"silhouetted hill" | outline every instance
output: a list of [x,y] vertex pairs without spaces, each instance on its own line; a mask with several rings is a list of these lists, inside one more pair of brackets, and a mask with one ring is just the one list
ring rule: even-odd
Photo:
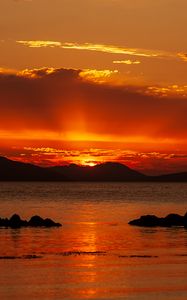
[[80,166],[73,164],[68,165],[70,166],[60,166],[44,168],[34,165],[10,160],[4,157],[0,157],[0,181],[122,181],[137,182],[141,181],[158,182],[187,182],[187,172],[171,174],[164,175],[158,176],[147,176],[126,166],[122,164],[118,163],[109,162],[97,165],[93,167],[85,166]]
[[50,168],[50,169],[63,175],[69,180],[72,181],[140,181],[145,180],[146,176],[122,164],[118,163],[107,162],[107,163],[100,164],[93,167],[85,166],[80,166],[73,164],[68,165],[70,166],[59,166]]
[[26,163],[19,162],[10,160],[4,157],[0,157],[0,180],[3,181],[49,181],[62,180],[64,176],[60,176],[51,170],[49,170],[46,168],[41,168],[41,167]]
[[180,172],[182,173],[177,173],[162,175],[154,177],[154,181],[167,182],[187,182],[187,172]]

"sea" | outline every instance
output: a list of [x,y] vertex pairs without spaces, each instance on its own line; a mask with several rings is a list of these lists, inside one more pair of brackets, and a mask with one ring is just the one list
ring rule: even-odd
[[161,217],[171,213],[185,214],[187,210],[187,183],[116,183],[52,182],[0,182],[0,217],[9,217],[15,213],[28,220],[32,215],[39,215],[44,218],[48,217],[63,224],[61,228],[32,228],[10,229],[0,228],[0,300],[80,300],[88,299],[116,300],[120,299],[137,300],[187,300],[187,229],[181,228],[144,228],[128,225],[129,221],[142,215],[149,214],[154,214]]

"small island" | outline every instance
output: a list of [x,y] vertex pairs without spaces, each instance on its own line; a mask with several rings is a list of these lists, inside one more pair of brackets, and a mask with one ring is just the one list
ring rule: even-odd
[[182,227],[187,228],[187,213],[183,216],[182,216],[178,214],[171,213],[165,217],[160,217],[160,218],[154,215],[146,215],[142,216],[138,219],[133,220],[128,223],[130,225],[146,227],[175,227],[179,226]]
[[46,228],[53,227],[58,227],[63,226],[59,223],[57,223],[52,220],[48,218],[44,219],[41,217],[36,215],[31,217],[30,221],[22,220],[18,214],[14,214],[10,219],[6,218],[0,218],[0,227],[9,228],[13,228],[32,227],[48,227]]

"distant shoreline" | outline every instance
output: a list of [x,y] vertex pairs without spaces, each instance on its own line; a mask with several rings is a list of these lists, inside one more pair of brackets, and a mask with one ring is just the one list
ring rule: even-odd
[[22,182],[20,181],[26,182],[30,181],[35,182],[150,182],[154,183],[169,182],[187,182],[187,172],[178,173],[152,176],[146,175],[130,168],[125,165],[118,163],[112,162],[108,162],[101,164],[96,165],[92,167],[90,166],[82,166],[71,164],[68,166],[62,166],[48,167],[46,168],[30,164],[11,160],[4,157],[0,157],[0,181],[3,182]]

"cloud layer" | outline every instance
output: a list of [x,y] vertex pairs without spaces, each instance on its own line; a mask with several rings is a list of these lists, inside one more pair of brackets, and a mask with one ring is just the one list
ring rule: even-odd
[[148,58],[152,58],[181,60],[185,62],[187,61],[187,57],[186,53],[179,52],[179,53],[170,52],[158,50],[143,49],[135,48],[124,47],[113,45],[100,44],[88,43],[64,42],[57,41],[53,41],[31,40],[18,40],[17,43],[31,48],[44,48],[48,47],[53,48],[57,47],[62,49],[91,51],[100,52],[111,54],[115,54],[139,57]]
[[100,140],[104,139],[123,141],[146,142],[158,140],[163,140],[186,141],[187,137],[187,120],[186,116],[187,108],[187,98],[169,96],[161,97],[159,95],[147,94],[147,89],[138,87],[117,86],[100,82],[93,81],[94,74],[93,72],[91,81],[82,70],[66,69],[54,69],[45,68],[36,70],[28,70],[14,74],[0,73],[0,118],[1,120],[0,131],[41,131],[52,132],[63,135],[63,138],[69,137],[79,139],[79,134],[85,135],[85,138],[95,136],[100,137]]

